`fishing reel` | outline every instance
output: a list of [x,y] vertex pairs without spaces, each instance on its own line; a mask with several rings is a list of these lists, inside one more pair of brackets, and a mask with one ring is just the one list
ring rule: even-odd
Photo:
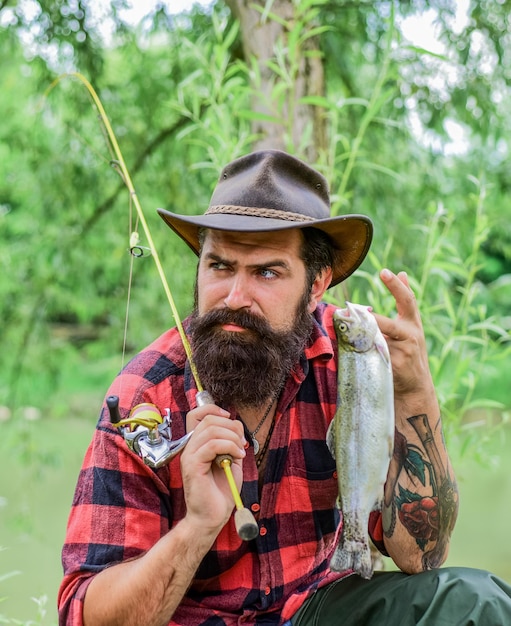
[[193,431],[174,441],[172,439],[170,409],[166,409],[163,417],[155,405],[147,403],[139,404],[131,410],[128,418],[122,420],[119,410],[119,399],[117,395],[107,396],[106,403],[109,410],[111,423],[119,430],[130,449],[136,454],[141,457],[145,464],[152,468],[159,468],[169,463],[188,443]]

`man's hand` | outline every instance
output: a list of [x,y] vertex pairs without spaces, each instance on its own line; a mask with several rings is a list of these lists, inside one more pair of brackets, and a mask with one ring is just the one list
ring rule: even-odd
[[234,501],[223,469],[217,466],[215,460],[218,455],[228,454],[233,458],[232,470],[239,491],[242,483],[242,461],[246,454],[244,447],[246,443],[242,424],[237,420],[231,420],[228,412],[213,404],[209,404],[192,410],[187,414],[187,431],[195,430],[181,457],[181,468],[187,511],[186,519],[201,529],[218,533],[228,520],[234,508]]
[[396,301],[397,316],[392,319],[379,314],[375,314],[377,322],[388,343],[393,368],[395,395],[412,404],[426,394],[434,394],[434,387],[429,367],[426,344],[422,323],[415,296],[410,287],[406,272],[401,272],[396,275],[387,269],[383,269],[380,274],[381,279]]

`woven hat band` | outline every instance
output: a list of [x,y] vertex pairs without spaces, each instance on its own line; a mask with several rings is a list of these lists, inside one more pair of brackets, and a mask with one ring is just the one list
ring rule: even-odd
[[293,222],[314,222],[315,218],[303,214],[266,208],[236,206],[228,205],[216,205],[208,208],[205,214],[226,214],[252,216],[262,218],[278,219]]

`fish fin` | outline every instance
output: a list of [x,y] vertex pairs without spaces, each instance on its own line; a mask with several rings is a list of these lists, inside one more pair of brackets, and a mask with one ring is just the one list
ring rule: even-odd
[[368,545],[357,541],[345,541],[342,545],[338,545],[331,558],[330,567],[331,571],[342,572],[348,570],[352,570],[365,579],[370,579],[373,574],[373,564],[370,549]]
[[391,367],[390,352],[387,344],[383,336],[379,337],[375,337],[374,346],[382,358],[384,362],[389,370]]
[[366,579],[370,579],[373,574],[373,563],[370,548],[368,548],[361,552],[357,553],[355,561],[355,565],[354,569],[362,578]]
[[335,447],[335,426],[334,428],[335,417],[331,422],[328,428],[326,439],[326,443],[330,453],[334,459],[336,458]]

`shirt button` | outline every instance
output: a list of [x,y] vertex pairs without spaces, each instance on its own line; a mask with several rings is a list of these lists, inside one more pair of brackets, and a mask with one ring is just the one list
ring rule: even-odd
[[265,536],[267,533],[268,532],[266,528],[264,526],[260,528],[260,534],[261,536]]
[[267,597],[271,592],[271,590],[270,586],[266,586],[264,592]]
[[260,505],[257,503],[255,503],[251,505],[251,511],[255,513],[260,511]]

